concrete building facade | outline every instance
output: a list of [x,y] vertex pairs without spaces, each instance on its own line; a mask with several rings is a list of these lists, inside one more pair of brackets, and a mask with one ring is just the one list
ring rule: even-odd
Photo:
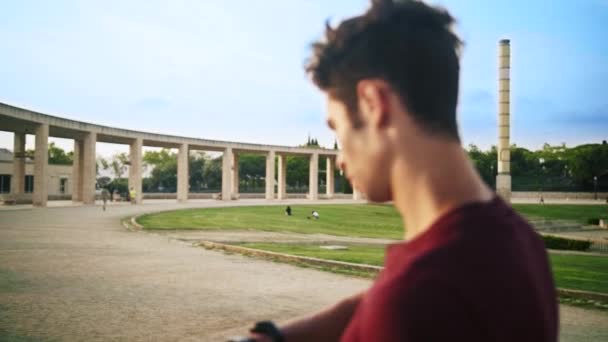
[[[0,149],[0,200],[3,201],[13,199],[14,189],[23,189],[20,193],[19,203],[24,203],[31,202],[33,193],[35,188],[35,176],[34,174],[35,164],[33,160],[26,158],[20,153],[19,162],[15,163],[15,154],[6,149]],[[51,165],[47,166],[46,178],[47,189],[46,192],[49,199],[71,199],[74,184],[71,165]],[[18,169],[16,173],[14,169]]]
[[[221,200],[229,200],[238,199],[238,156],[242,153],[252,153],[266,156],[266,181],[265,198],[282,200],[287,197],[286,188],[286,157],[290,155],[306,156],[310,158],[309,199],[314,200],[319,198],[318,187],[318,158],[327,158],[333,162],[327,168],[327,177],[326,184],[334,185],[334,164],[338,151],[330,149],[282,146],[211,140],[159,134],[110,127],[67,119],[40,113],[6,104],[0,102],[0,130],[14,133],[14,154],[11,166],[10,195],[19,201],[30,197],[35,206],[46,206],[48,197],[56,194],[53,173],[70,170],[71,175],[62,191],[69,192],[73,201],[94,204],[96,184],[96,142],[102,142],[128,145],[130,152],[129,187],[135,190],[137,203],[142,203],[142,150],[144,146],[178,149],[177,200],[183,202],[188,200],[189,184],[188,156],[191,150],[223,152]],[[63,166],[59,168],[48,164],[48,137],[54,137],[74,140],[74,161],[72,166]],[[33,193],[26,195],[26,163],[22,156],[25,149],[25,137],[29,134],[35,136],[35,154],[29,170],[33,173]],[[334,197],[333,186],[327,186],[326,198]],[[278,172],[275,172],[275,164],[278,158]]]

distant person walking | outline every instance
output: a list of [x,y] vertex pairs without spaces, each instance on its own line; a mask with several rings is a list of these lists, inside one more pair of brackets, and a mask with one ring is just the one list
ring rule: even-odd
[[292,210],[290,206],[287,206],[285,210],[285,215],[290,216],[292,216]]
[[112,193],[112,201],[119,201],[120,199],[120,195],[116,189],[114,189]]
[[103,188],[101,192],[101,197],[103,204],[103,211],[106,211],[106,207],[108,199],[109,199],[110,195],[109,191],[105,188]]
[[130,200],[131,204],[136,204],[136,196],[137,194],[134,188],[132,187],[131,187],[129,192]]

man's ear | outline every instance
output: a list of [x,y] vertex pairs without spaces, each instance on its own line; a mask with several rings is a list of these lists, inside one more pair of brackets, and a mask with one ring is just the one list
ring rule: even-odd
[[387,124],[389,120],[389,99],[388,94],[389,88],[385,81],[373,79],[366,79],[358,82],[356,90],[357,94],[360,113],[363,121],[377,127],[381,127]]

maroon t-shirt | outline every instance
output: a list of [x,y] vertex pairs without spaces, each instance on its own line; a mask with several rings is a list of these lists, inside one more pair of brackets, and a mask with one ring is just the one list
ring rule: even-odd
[[411,241],[390,246],[387,250],[384,270],[379,275],[373,286],[363,297],[341,339],[345,342],[360,341],[509,341],[557,341],[558,325],[557,297],[544,245],[531,226],[500,199],[496,198],[490,202],[469,204],[454,210],[441,217],[426,231]]

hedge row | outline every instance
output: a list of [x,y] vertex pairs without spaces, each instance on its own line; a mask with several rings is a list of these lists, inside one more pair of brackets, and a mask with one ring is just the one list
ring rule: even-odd
[[564,250],[587,251],[591,245],[590,241],[577,240],[547,235],[542,236],[545,244],[545,247],[549,249]]
[[592,225],[598,225],[600,224],[600,220],[602,220],[606,221],[608,219],[604,217],[601,218],[590,218],[587,220],[587,224]]

